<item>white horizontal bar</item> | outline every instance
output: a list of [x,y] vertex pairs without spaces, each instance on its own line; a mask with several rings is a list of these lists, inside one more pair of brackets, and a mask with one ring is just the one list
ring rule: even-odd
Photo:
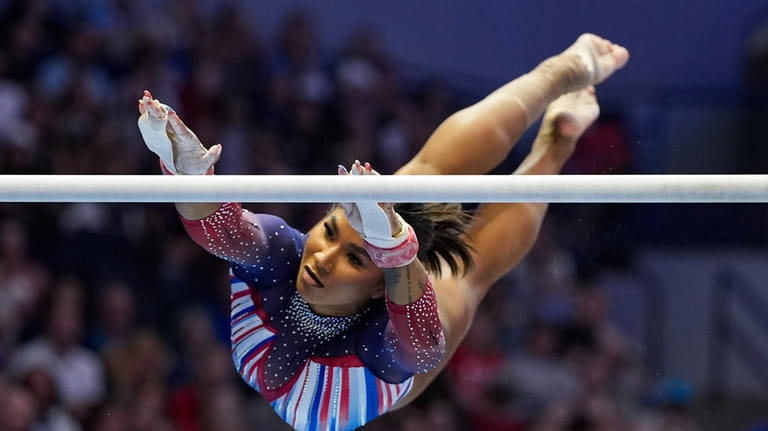
[[768,175],[550,175],[384,176],[276,175],[164,176],[160,175],[0,175],[0,202],[248,202],[330,202],[371,200],[385,202],[551,202],[658,203],[692,202],[768,202]]

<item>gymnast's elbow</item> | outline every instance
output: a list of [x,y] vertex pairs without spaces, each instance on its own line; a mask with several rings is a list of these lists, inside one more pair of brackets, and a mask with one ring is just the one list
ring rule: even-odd
[[430,334],[432,342],[425,345],[411,345],[397,350],[397,360],[400,367],[405,370],[416,374],[427,373],[438,367],[447,356],[446,346],[442,331],[438,334]]

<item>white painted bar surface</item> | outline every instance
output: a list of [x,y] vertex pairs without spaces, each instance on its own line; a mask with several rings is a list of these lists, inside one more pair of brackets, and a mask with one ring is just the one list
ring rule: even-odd
[[108,203],[131,202],[332,202],[369,200],[384,202],[508,202],[605,203],[768,202],[768,175],[476,175],[374,176],[294,175],[228,175],[206,176],[118,175],[0,175],[0,202],[99,202]]

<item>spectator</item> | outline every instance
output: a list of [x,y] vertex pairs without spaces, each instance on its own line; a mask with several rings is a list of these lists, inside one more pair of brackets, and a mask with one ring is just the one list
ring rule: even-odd
[[48,286],[50,276],[46,267],[29,255],[27,229],[21,220],[11,218],[0,220],[0,367],[7,359],[8,351],[19,339],[21,333],[39,308]]
[[[151,329],[143,329],[134,332],[128,342],[116,349],[109,355],[107,364],[109,372],[112,398],[121,402],[136,402],[142,390],[149,391],[142,394],[148,396],[154,396],[158,391],[163,392],[160,387],[156,387],[151,385],[168,385],[172,365],[171,354],[167,345],[157,332]],[[151,386],[144,387],[145,383]]]
[[56,383],[48,372],[42,368],[34,368],[29,370],[22,378],[23,385],[35,399],[38,413],[33,427],[34,431],[81,431],[80,425],[64,406],[60,403]]
[[98,288],[96,309],[97,317],[88,334],[87,343],[89,347],[105,356],[109,356],[109,352],[125,344],[135,329],[135,301],[134,293],[131,287],[122,281],[112,281],[103,284]]
[[606,365],[616,374],[632,362],[629,344],[624,334],[610,318],[608,314],[609,303],[606,293],[592,277],[580,281],[574,290],[572,298],[573,302],[573,318],[562,327],[562,351],[564,355],[569,356],[594,353],[602,356],[608,361]]
[[[178,431],[199,431],[210,428],[217,423],[225,429],[234,429],[222,426],[221,420],[232,420],[226,417],[230,410],[242,411],[242,395],[234,389],[239,380],[231,365],[231,357],[227,348],[220,344],[209,344],[193,356],[193,368],[190,380],[178,386],[173,392],[170,397],[168,410],[174,424]],[[237,414],[233,417],[243,424],[245,414]],[[221,395],[222,399],[217,399],[217,395]]]
[[20,346],[11,359],[9,369],[13,376],[22,376],[34,368],[42,368],[50,371],[58,389],[58,395],[65,406],[80,420],[87,418],[93,408],[104,399],[106,389],[103,366],[96,354],[80,345],[84,322],[84,308],[81,285],[75,280],[60,279],[56,284],[46,314],[47,320],[42,334]]
[[520,419],[511,408],[514,395],[512,388],[500,380],[507,364],[508,359],[502,348],[494,328],[493,318],[486,305],[477,312],[474,322],[464,341],[459,347],[446,370],[451,392],[455,393],[458,400],[469,415],[470,426],[474,429],[503,430],[517,431],[521,425]]
[[22,387],[10,384],[6,384],[0,392],[0,430],[7,431],[33,431],[33,426],[37,413],[37,406],[33,395],[27,390]]
[[148,380],[140,382],[133,397],[129,401],[128,418],[128,422],[132,431],[174,431],[174,427],[167,415],[165,410],[167,394],[167,387],[161,382],[154,380]]
[[518,412],[526,422],[531,422],[542,415],[549,405],[574,398],[581,389],[578,377],[574,371],[563,359],[558,356],[558,349],[560,342],[558,328],[552,324],[534,320],[529,326],[523,351],[511,354],[502,379],[518,394],[515,404]]

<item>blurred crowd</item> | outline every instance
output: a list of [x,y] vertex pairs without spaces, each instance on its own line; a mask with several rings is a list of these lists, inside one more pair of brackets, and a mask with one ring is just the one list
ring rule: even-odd
[[[359,27],[338,47],[321,47],[311,15],[298,11],[285,15],[276,34],[267,34],[247,20],[237,4],[210,9],[188,0],[8,0],[0,3],[0,171],[5,174],[160,174],[157,160],[143,145],[136,127],[137,101],[145,88],[176,109],[206,145],[223,144],[223,157],[216,167],[218,174],[334,174],[337,163],[371,159],[379,171],[389,174],[407,160],[444,118],[479,95],[459,95],[447,77],[436,75],[407,80],[371,28]],[[226,264],[207,254],[185,237],[172,204],[0,204],[0,431],[137,431],[280,430],[285,428],[260,398],[239,379],[230,360],[228,342],[228,282]],[[522,265],[500,282],[477,315],[474,327],[442,376],[416,403],[367,425],[366,429],[557,431],[574,430],[699,431],[687,410],[694,394],[685,382],[653,380],[645,368],[640,348],[611,318],[609,302],[600,282],[604,268],[582,262],[617,252],[604,247],[596,225],[621,210],[554,208],[537,245]],[[619,119],[608,115],[587,134],[569,169],[581,173],[628,172],[632,163],[627,134]],[[251,210],[275,213],[304,229],[326,208],[312,205],[247,205]],[[499,169],[511,171],[515,154]]]

